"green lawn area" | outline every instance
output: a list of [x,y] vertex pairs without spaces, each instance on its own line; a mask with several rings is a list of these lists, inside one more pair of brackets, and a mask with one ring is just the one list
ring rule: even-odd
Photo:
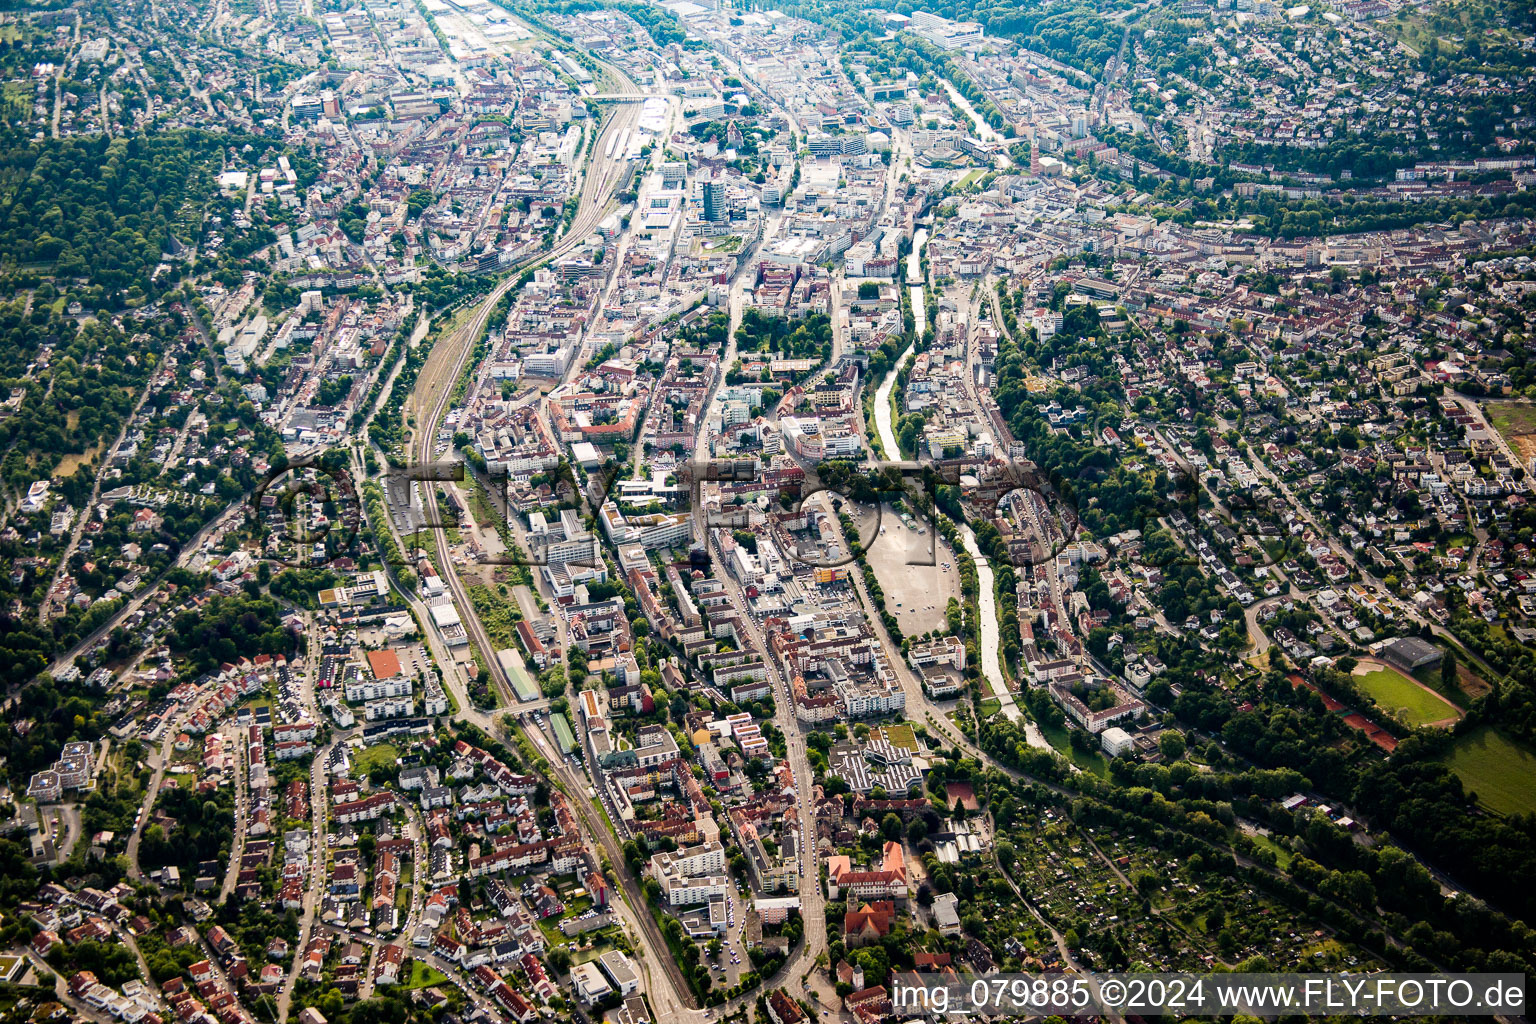
[[393,744],[384,743],[364,747],[355,757],[354,762],[361,773],[365,774],[375,767],[392,767],[398,757],[398,750]]
[[[435,550],[437,529],[422,529],[403,538],[406,550],[431,552]],[[445,543],[450,546],[462,543],[463,538],[456,525],[449,525],[455,520],[445,518],[441,520],[444,524],[440,529]]]
[[1441,696],[1449,700],[1461,710],[1465,711],[1465,705],[1469,695],[1458,686],[1453,693],[1445,691],[1441,683],[1440,669],[1438,665],[1421,667],[1412,673],[1413,678],[1434,690]]
[[1107,760],[1097,748],[1087,751],[1078,751],[1071,746],[1069,731],[1064,727],[1050,727],[1037,723],[1045,739],[1060,753],[1080,769],[1107,779],[1109,766]]
[[885,733],[887,739],[893,746],[916,752],[919,748],[915,735],[910,725],[901,724],[885,727]]
[[1376,24],[1386,34],[1403,42],[1418,52],[1422,52],[1428,41],[1436,35],[1429,27],[1426,19],[1405,9],[1392,19],[1380,19]]
[[425,988],[441,984],[448,981],[448,977],[419,959],[412,961],[408,979],[403,987],[409,989]]
[[592,944],[572,950],[572,964],[577,965],[595,960],[604,953],[615,947],[603,930],[582,936],[582,940],[591,940]]
[[1270,836],[1254,835],[1248,836],[1257,846],[1271,850],[1276,855],[1278,866],[1283,870],[1287,870],[1294,855],[1291,850],[1278,844]]
[[1505,814],[1536,813],[1536,755],[1507,739],[1490,727],[1482,726],[1457,739],[1445,761],[1459,777],[1468,790],[1475,792],[1479,800],[1490,809]]
[[1425,690],[1412,680],[1393,669],[1382,668],[1354,677],[1354,682],[1384,710],[1411,726],[1415,727],[1460,716],[1459,711],[1445,698]]
[[978,718],[986,719],[999,712],[1001,708],[1001,701],[995,697],[983,698],[978,704],[977,709]]
[[702,238],[695,242],[693,249],[695,255],[712,254],[731,254],[739,251],[743,244],[743,238],[738,235],[721,237]]
[[567,945],[571,942],[560,929],[558,919],[550,918],[539,918],[537,922],[539,928],[545,937],[546,945],[551,948],[560,945]]
[[1441,55],[1449,57],[1459,54],[1469,38],[1476,38],[1484,47],[1510,38],[1508,30],[1501,25],[1499,10],[1495,5],[1474,0],[1463,0],[1455,3],[1426,4],[1418,7],[1405,7],[1392,17],[1376,20],[1375,25],[1389,35],[1400,39],[1421,54],[1432,40],[1437,40]]

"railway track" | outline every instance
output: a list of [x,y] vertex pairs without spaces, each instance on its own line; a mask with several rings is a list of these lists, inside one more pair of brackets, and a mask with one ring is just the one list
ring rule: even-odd
[[[470,320],[434,349],[434,357],[441,349],[443,357],[434,368],[430,356],[414,401],[416,429],[411,446],[415,461],[420,465],[432,461],[434,443],[455,387],[498,301],[514,287],[524,271],[559,258],[579,246],[608,213],[615,191],[634,171],[619,144],[637,127],[638,107],[623,103],[605,125],[591,152],[591,162],[583,179],[580,208],[570,227],[553,248],[520,264],[486,296]],[[586,785],[569,765],[557,757],[550,761],[551,771],[564,788],[577,815],[618,876],[650,964],[661,969],[671,991],[650,993],[654,1005],[672,1020],[703,1015],[692,1006],[691,991],[649,911],[642,890],[627,869],[617,841],[585,795]],[[484,654],[488,670],[505,706],[517,706],[510,681],[451,561],[442,531],[434,531],[433,544],[445,583],[462,613],[461,619],[471,640]],[[607,69],[630,89],[639,90],[618,68]],[[423,501],[434,500],[423,488]]]

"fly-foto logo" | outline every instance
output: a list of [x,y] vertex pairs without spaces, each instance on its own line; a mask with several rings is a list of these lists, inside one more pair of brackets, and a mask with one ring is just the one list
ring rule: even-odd
[[1080,534],[1076,509],[1028,461],[1013,459],[954,462],[879,461],[867,464],[835,459],[810,466],[763,467],[754,460],[696,459],[685,468],[695,523],[703,533],[711,529],[750,530],[754,512],[777,515],[791,532],[812,531],[817,535],[785,552],[787,559],[822,569],[846,565],[877,544],[901,544],[908,566],[935,566],[938,552],[939,517],[957,501],[968,507],[967,517],[990,522],[1006,516],[1017,522],[1019,533],[1036,539],[1008,545],[1004,559],[1018,567],[1049,563]]
[[[505,524],[498,547],[487,547],[479,559],[483,565],[538,568],[552,565],[591,568],[602,566],[601,552],[589,527],[617,477],[611,468],[600,472],[584,488],[579,486],[576,472],[564,461],[532,478],[542,477],[549,491],[514,491],[512,473],[489,471],[471,476],[463,462],[449,459],[392,468],[386,475],[391,508],[396,510],[396,525],[408,539],[410,561],[415,561],[428,551],[427,544],[457,525],[444,519],[439,498],[450,501],[445,483],[482,488],[491,512]],[[520,539],[510,523],[521,507],[553,519],[538,531],[525,531]],[[521,506],[524,496],[535,504]]]
[[[792,533],[814,535],[781,551],[787,560],[818,569],[848,565],[877,544],[901,544],[908,566],[936,566],[940,519],[962,505],[966,521],[1001,525],[1004,540],[987,552],[992,559],[1023,570],[1049,565],[1087,533],[1076,501],[1106,485],[1106,470],[1087,465],[1072,478],[1044,474],[1030,460],[1014,457],[937,462],[831,460],[809,466],[793,463],[766,465],[754,458],[696,458],[678,465],[661,494],[646,494],[651,512],[614,500],[622,481],[615,463],[585,475],[564,460],[525,477],[504,472],[470,473],[462,461],[450,459],[390,468],[382,474],[389,515],[406,545],[399,558],[414,564],[457,522],[444,518],[444,504],[463,510],[453,492],[481,486],[492,513],[506,524],[499,549],[489,544],[480,561],[488,565],[601,567],[601,546],[596,535],[603,515],[654,514],[659,506],[685,506],[694,543],[705,544],[712,530],[759,532],[772,514]],[[314,566],[356,554],[361,515],[357,489],[346,467],[321,459],[301,458],[273,469],[253,493],[249,514],[281,531],[265,553],[269,559],[291,567]],[[1262,508],[1250,494],[1239,490],[1217,497],[1194,470],[1182,467],[1164,478],[1161,490],[1131,510],[1131,525],[1144,533],[1167,528],[1181,543],[1151,547],[1135,556],[1143,564],[1200,563],[1201,531],[1218,520],[1239,523]],[[516,527],[511,524],[538,511],[538,528]]]
[[812,536],[783,552],[789,560],[816,568],[834,568],[853,562],[885,533],[887,516],[911,523],[921,519],[926,526],[904,538],[907,565],[934,565],[932,502],[921,498],[933,488],[924,478],[934,475],[933,468],[909,462],[854,463],[837,460],[806,467],[795,464],[764,466],[753,459],[695,459],[683,466],[680,480],[688,490],[696,537],[703,541],[711,530],[759,532],[757,525],[773,515],[791,532],[808,532]]
[[362,515],[357,490],[350,472],[342,465],[336,465],[311,457],[301,457],[273,467],[252,492],[247,516],[255,523],[269,525],[274,531],[263,555],[269,560],[293,568],[313,567],[330,563],[338,558],[355,556]]

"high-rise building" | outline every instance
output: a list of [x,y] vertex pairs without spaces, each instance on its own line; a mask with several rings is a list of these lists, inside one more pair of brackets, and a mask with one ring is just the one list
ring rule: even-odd
[[726,205],[725,184],[717,180],[705,180],[702,184],[702,204],[703,216],[706,221],[715,222],[726,219]]

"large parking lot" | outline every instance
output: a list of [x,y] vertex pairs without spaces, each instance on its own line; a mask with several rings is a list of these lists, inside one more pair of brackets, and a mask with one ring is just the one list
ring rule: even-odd
[[[885,594],[886,608],[896,616],[903,634],[913,636],[946,627],[945,610],[950,597],[960,598],[959,578],[952,552],[946,541],[924,522],[917,520],[913,526],[906,525],[893,509],[886,505],[867,557]],[[873,518],[868,516],[861,521],[861,527]],[[868,534],[866,529],[861,529],[861,536]]]
[[727,989],[737,984],[741,977],[753,968],[742,939],[743,918],[746,910],[750,905],[750,897],[738,892],[727,896],[727,931],[718,957],[710,957],[708,949],[710,944],[707,940],[700,943],[702,961],[709,967],[715,989]]

